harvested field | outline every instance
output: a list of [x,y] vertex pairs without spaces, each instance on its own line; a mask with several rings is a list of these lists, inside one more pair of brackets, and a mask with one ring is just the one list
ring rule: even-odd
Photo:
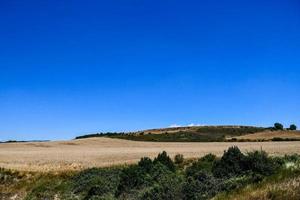
[[154,157],[160,152],[165,150],[172,156],[179,153],[184,155],[187,158],[193,158],[202,156],[209,153],[213,153],[219,156],[229,147],[235,145],[245,152],[261,148],[272,155],[282,155],[287,154],[300,153],[300,142],[249,142],[239,143],[223,142],[201,143],[167,143],[161,142],[157,143],[153,142],[140,142],[106,138],[93,138],[69,141],[45,142],[23,143],[6,143],[0,144],[0,167],[8,168],[23,171],[53,171],[76,170],[93,167],[109,166],[119,164],[132,163],[137,161],[144,156]]
[[245,135],[236,137],[234,138],[238,139],[257,140],[271,140],[274,138],[292,139],[300,139],[300,131],[265,131],[263,132],[262,132],[250,134]]

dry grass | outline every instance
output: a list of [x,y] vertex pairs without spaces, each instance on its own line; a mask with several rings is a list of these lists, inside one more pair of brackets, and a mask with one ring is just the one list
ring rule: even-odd
[[278,180],[272,180],[266,183],[262,182],[261,184],[255,185],[250,185],[246,187],[239,191],[234,192],[228,195],[225,194],[215,197],[214,200],[270,200],[287,200],[285,199],[294,200],[299,200],[300,198],[300,176],[295,174],[295,177],[290,177],[282,178],[278,175]]
[[85,168],[116,165],[135,162],[144,156],[154,157],[160,152],[165,150],[172,156],[179,153],[184,155],[187,158],[199,157],[209,153],[213,153],[219,156],[229,147],[235,145],[244,151],[249,151],[261,148],[272,155],[282,155],[287,154],[300,153],[300,142],[265,142],[261,143],[257,142],[253,143],[249,142],[241,143],[217,142],[213,143],[169,143],[141,142],[104,138],[90,138],[81,140],[53,142],[19,143],[12,143],[0,144],[0,167],[8,168],[23,171],[52,171],[79,170]]
[[271,140],[274,138],[292,139],[300,139],[300,131],[266,131],[257,133],[251,134],[249,134],[237,137],[234,137],[238,139],[256,140]]

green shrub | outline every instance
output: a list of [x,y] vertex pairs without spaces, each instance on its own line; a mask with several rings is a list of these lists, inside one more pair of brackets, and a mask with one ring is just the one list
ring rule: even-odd
[[158,161],[159,162],[167,167],[170,171],[175,172],[176,168],[175,169],[175,165],[171,158],[169,157],[165,151],[161,152],[163,153],[158,154],[158,156],[154,159],[154,163],[155,165]]
[[141,159],[138,164],[139,167],[143,169],[141,170],[145,170],[145,172],[150,172],[150,171],[153,167],[153,163],[151,159],[147,157],[145,157]]
[[292,162],[297,163],[295,162],[300,162],[300,155],[298,154],[293,154],[291,155],[285,155],[283,158],[284,161],[288,162]]
[[189,176],[194,176],[194,174],[196,174],[201,171],[205,171],[211,173],[213,165],[216,159],[216,156],[212,154],[209,154],[201,158],[195,162],[193,162],[191,166],[187,167],[186,171],[186,175]]
[[76,194],[82,194],[87,199],[91,198],[94,196],[99,196],[113,194],[116,192],[120,177],[121,170],[117,168],[94,168],[86,170],[85,170],[81,172],[72,178],[73,192]]
[[219,190],[223,191],[228,192],[241,188],[245,187],[247,184],[256,183],[262,181],[263,177],[263,176],[255,174],[248,174],[242,176],[230,178],[228,179],[222,180],[221,185],[221,189]]
[[176,156],[175,154],[174,161],[176,165],[180,165],[184,162],[184,158],[182,154],[177,154]]
[[253,172],[254,173],[260,174],[266,176],[268,176],[274,174],[276,170],[280,167],[278,163],[273,160],[272,158],[268,157],[268,154],[264,151],[253,151],[255,152],[251,152],[247,153],[246,158],[246,169]]
[[159,180],[150,187],[146,189],[146,191],[141,195],[141,199],[146,200],[165,200],[169,199],[176,200],[181,200],[182,198],[181,188],[182,188],[183,179],[180,175],[174,174],[173,173],[169,174],[167,174],[169,173],[161,175]]
[[156,157],[153,162],[148,158],[142,158],[138,164],[139,165],[132,165],[122,170],[120,177],[120,181],[117,190],[117,196],[122,196],[122,198],[128,198],[126,195],[134,193],[135,197],[140,190],[144,190],[146,188],[152,187],[165,177],[175,173],[175,169],[176,171],[174,163],[166,153],[167,152],[163,152]]
[[187,178],[183,186],[182,191],[183,199],[186,200],[203,200],[210,199],[215,196],[219,191],[220,193],[220,181],[207,173],[208,172],[201,172],[201,171],[194,174],[194,175]]
[[232,177],[240,175],[245,171],[245,157],[241,152],[238,147],[234,146],[236,147],[231,147],[226,151],[224,153],[221,159],[221,160],[216,161],[213,166],[212,171],[215,177],[221,178]]
[[119,196],[123,193],[129,192],[131,189],[138,188],[142,188],[142,187],[148,180],[147,178],[146,180],[146,175],[142,168],[137,165],[132,165],[122,170],[122,172],[120,176],[120,181],[118,185],[117,192],[117,196]]
[[210,153],[210,154],[205,155],[204,157],[200,158],[200,161],[207,162],[214,162],[216,159],[217,158],[216,155]]

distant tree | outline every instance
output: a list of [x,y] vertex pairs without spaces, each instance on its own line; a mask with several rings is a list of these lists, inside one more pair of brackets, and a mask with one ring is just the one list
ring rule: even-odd
[[290,130],[297,130],[297,126],[294,124],[290,125],[289,131]]
[[275,129],[278,130],[283,130],[284,127],[283,126],[281,123],[275,123],[274,126]]

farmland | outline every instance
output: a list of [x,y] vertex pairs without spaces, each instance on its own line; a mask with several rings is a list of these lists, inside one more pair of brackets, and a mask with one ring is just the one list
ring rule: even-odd
[[243,200],[264,199],[266,200],[281,199],[299,200],[300,196],[300,159],[299,155],[286,155],[282,157],[268,155],[265,151],[258,150],[245,153],[241,152],[238,147],[230,147],[219,156],[210,153],[204,156],[198,157],[192,160],[186,158],[182,155],[178,154],[173,158],[165,151],[160,153],[153,158],[143,157],[135,164],[110,167],[94,168],[78,171],[48,172],[22,172],[0,168],[0,199],[9,200],[44,200],[48,199],[61,200],[153,200],[162,200],[166,199],[175,200],[207,200],[211,199],[224,200],[245,199]]
[[207,142],[203,143],[197,142],[178,142],[174,143],[164,142],[144,142],[115,139],[101,137],[99,138],[92,138],[66,141],[44,142],[12,143],[6,143],[0,144],[0,167],[25,171],[38,171],[38,172],[79,170],[94,167],[101,167],[134,163],[138,161],[141,157],[148,156],[152,158],[156,156],[159,152],[166,151],[172,156],[179,153],[184,155],[187,158],[196,158],[211,153],[221,156],[226,149],[231,146],[238,146],[244,152],[263,149],[271,155],[278,155],[282,156],[288,154],[300,153],[300,142],[241,142]]

